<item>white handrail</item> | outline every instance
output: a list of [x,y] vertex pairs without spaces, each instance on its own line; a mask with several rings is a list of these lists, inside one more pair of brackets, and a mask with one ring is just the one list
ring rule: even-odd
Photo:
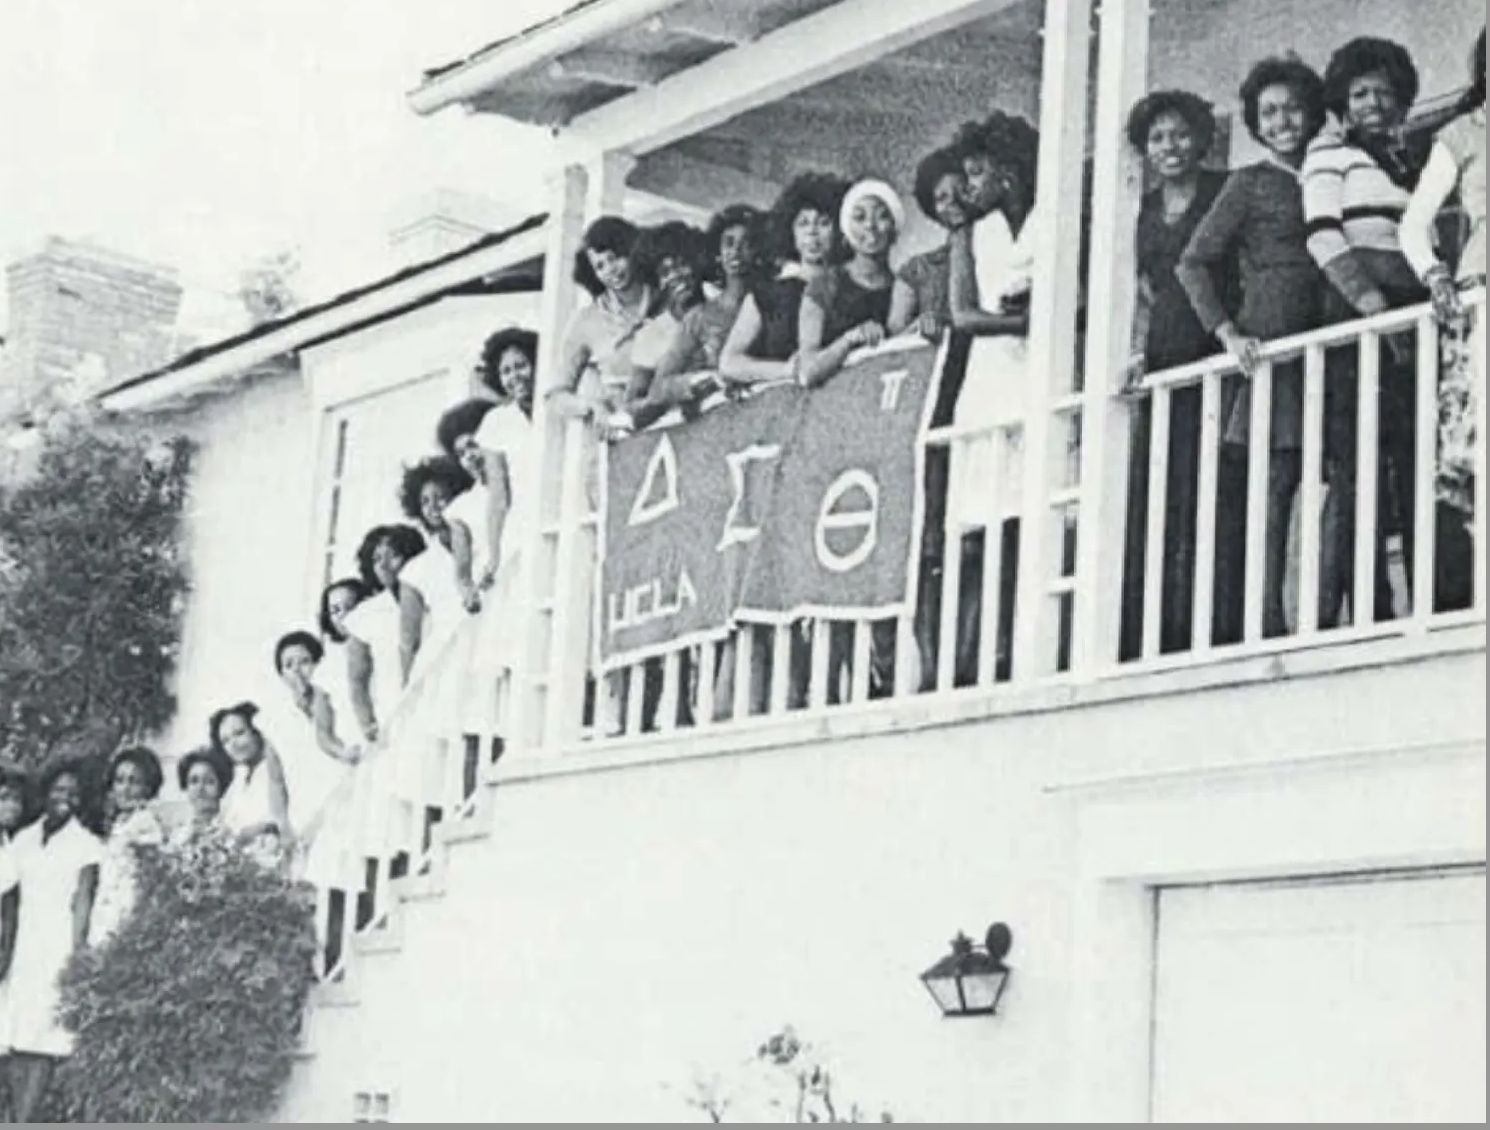
[[[1290,358],[1304,352],[1311,346],[1337,346],[1353,343],[1365,332],[1390,333],[1409,329],[1432,311],[1431,305],[1425,302],[1266,341],[1260,345],[1259,359],[1275,361]],[[1145,375],[1138,388],[1145,389],[1196,383],[1206,375],[1236,371],[1238,366],[1234,358],[1222,350],[1202,360]],[[1461,303],[1466,310],[1484,306],[1486,299],[1485,287],[1481,286],[1461,294]]]

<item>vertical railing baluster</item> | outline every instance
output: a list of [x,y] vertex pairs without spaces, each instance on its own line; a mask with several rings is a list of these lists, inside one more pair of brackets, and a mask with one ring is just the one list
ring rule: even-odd
[[810,642],[810,672],[809,703],[814,708],[822,708],[828,703],[828,692],[831,626],[829,621],[821,619],[809,620]]
[[[695,691],[693,705],[695,727],[703,727],[711,725],[713,721],[718,645],[711,640],[694,648]],[[745,638],[753,634],[750,625],[742,625],[735,630],[736,648],[745,647]],[[744,700],[748,703],[750,695],[750,686],[744,687]]]
[[894,663],[894,684],[893,693],[897,698],[914,694],[922,677],[920,667],[922,661],[915,630],[915,613],[919,592],[919,584],[911,594],[911,610],[896,617],[896,653]]
[[1299,500],[1298,632],[1301,636],[1315,633],[1319,626],[1321,559],[1321,474],[1323,441],[1324,348],[1318,344],[1307,347],[1305,355],[1303,405],[1302,467]]
[[852,648],[851,691],[847,700],[857,703],[865,703],[869,696],[871,666],[872,621],[859,619],[852,623]]
[[1213,636],[1215,557],[1215,545],[1220,427],[1221,376],[1217,371],[1205,373],[1201,383],[1201,421],[1197,497],[1196,541],[1192,614],[1192,650],[1203,653],[1211,648]]
[[[954,686],[956,666],[958,626],[960,619],[963,530],[949,504],[944,510],[941,594],[937,632],[937,668],[935,686],[938,691],[946,691]],[[958,437],[950,441],[948,449],[948,463],[955,471],[959,459],[966,458],[967,447],[980,441],[981,438]],[[985,542],[991,541],[990,535],[985,534]]]
[[1250,379],[1250,414],[1248,432],[1244,580],[1244,640],[1250,642],[1262,639],[1264,624],[1264,605],[1267,593],[1267,529],[1270,522],[1287,520],[1287,514],[1275,516],[1269,512],[1269,484],[1272,458],[1271,409],[1275,368],[1271,361],[1263,361]]
[[768,713],[774,715],[784,714],[788,708],[789,696],[792,674],[792,648],[793,630],[789,622],[773,626],[770,633],[771,661]]
[[1414,421],[1414,536],[1411,621],[1416,628],[1425,629],[1434,612],[1436,562],[1437,430],[1438,410],[1439,340],[1436,318],[1429,312],[1419,316],[1416,325],[1416,397]]
[[674,649],[662,656],[662,684],[655,726],[658,732],[669,733],[677,728],[677,719],[681,693],[684,649]]
[[1486,534],[1490,527],[1486,520],[1487,490],[1486,427],[1486,391],[1483,371],[1486,360],[1486,336],[1484,328],[1487,309],[1482,296],[1479,304],[1468,309],[1472,329],[1468,341],[1473,354],[1470,368],[1476,379],[1470,393],[1470,402],[1475,421],[1474,442],[1474,465],[1475,469],[1472,529],[1474,562],[1474,607],[1483,615],[1487,607],[1487,569]]
[[624,667],[625,701],[625,734],[629,737],[636,737],[642,733],[647,665],[646,661],[639,661]]
[[[1355,509],[1355,543],[1353,547],[1352,622],[1358,629],[1370,625],[1374,619],[1378,537],[1377,514],[1379,459],[1379,405],[1381,338],[1375,331],[1368,330],[1361,333],[1358,343],[1358,398],[1356,427],[1358,439],[1354,472],[1356,486]],[[1372,442],[1366,443],[1363,437],[1372,437]]]
[[[993,514],[984,541],[981,582],[979,642],[975,680],[978,685],[990,685],[996,681],[1000,618],[1004,611],[1001,604],[1003,559],[1002,540],[1005,507],[1001,506]],[[989,440],[1001,450],[1006,449],[1009,439],[1006,429],[1000,428],[990,434]],[[999,498],[1006,486],[997,476],[987,487],[992,497]]]
[[1159,653],[1161,630],[1167,490],[1171,395],[1170,387],[1161,385],[1153,389],[1151,418],[1143,598],[1141,655],[1145,658],[1152,658]]

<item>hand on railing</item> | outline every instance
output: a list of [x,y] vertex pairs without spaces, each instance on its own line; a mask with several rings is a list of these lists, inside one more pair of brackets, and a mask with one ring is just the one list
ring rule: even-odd
[[1447,325],[1457,323],[1464,315],[1464,307],[1461,301],[1458,288],[1446,267],[1438,263],[1429,271],[1424,280],[1429,287],[1431,301],[1436,319],[1442,324]]
[[884,326],[873,320],[864,322],[849,330],[845,336],[852,348],[875,348],[884,341],[886,334]]
[[1143,399],[1149,395],[1149,391],[1143,382],[1147,372],[1146,360],[1141,353],[1134,353],[1128,358],[1124,368],[1122,382],[1118,391],[1119,396],[1134,400]]
[[1262,342],[1257,338],[1242,332],[1233,324],[1228,322],[1217,330],[1217,338],[1236,362],[1243,375],[1249,379],[1254,376],[1261,360]]

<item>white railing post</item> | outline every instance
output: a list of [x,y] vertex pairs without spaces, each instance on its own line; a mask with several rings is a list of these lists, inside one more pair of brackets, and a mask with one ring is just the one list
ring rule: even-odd
[[[545,422],[542,474],[547,488],[557,484],[556,513],[547,510],[539,525],[556,530],[545,694],[543,698],[543,747],[556,748],[578,739],[581,729],[585,677],[588,669],[596,545],[586,481],[589,470],[591,441],[578,420]],[[545,264],[545,367],[539,375],[545,390],[554,387],[563,355],[562,335],[574,306],[574,287],[569,281],[572,261],[581,239],[584,224],[602,214],[620,212],[626,177],[636,162],[630,154],[617,151],[598,155],[586,166],[572,166],[566,169],[563,226],[567,236]],[[604,679],[597,681],[597,713],[603,709]]]
[[571,276],[571,263],[582,234],[588,175],[583,165],[565,165],[550,177],[549,199],[553,202],[546,233],[542,300],[540,314],[538,379],[533,408],[534,443],[530,446],[527,473],[523,480],[538,492],[527,542],[520,550],[524,571],[521,581],[523,622],[519,627],[524,642],[508,694],[509,717],[504,742],[513,749],[528,750],[546,746],[551,732],[545,707],[563,696],[565,687],[558,677],[562,655],[556,648],[558,623],[557,587],[553,579],[563,537],[552,529],[561,509],[557,486],[564,459],[565,421],[551,413],[543,393],[550,385],[563,357],[562,335],[575,302],[575,285]]
[[[1325,348],[1316,343],[1306,349],[1303,376],[1303,431],[1299,496],[1299,521],[1297,587],[1297,629],[1300,636],[1310,636],[1320,628],[1322,526],[1325,362]],[[1372,601],[1372,594],[1352,593],[1353,612],[1364,601]],[[1376,449],[1376,437],[1361,435],[1357,443]],[[1339,616],[1339,608],[1327,609],[1331,617]],[[1340,547],[1330,546],[1331,555],[1338,555]],[[1332,563],[1331,575],[1339,564],[1338,560]]]
[[[1055,382],[1071,373],[1075,359],[1074,341],[1080,296],[1079,277],[1089,44],[1092,0],[1046,0],[1040,102],[1040,139],[1036,194],[1041,227],[1036,233],[1034,277],[1028,345],[1027,408],[1023,426],[1024,460],[1012,672],[1016,681],[1039,677],[1054,671],[1058,618],[1052,615],[1047,564],[1052,524],[1050,438]],[[989,528],[985,553],[999,553],[999,528]]]
[[1437,571],[1436,534],[1439,343],[1438,325],[1431,312],[1426,312],[1416,321],[1416,395],[1413,424],[1415,437],[1413,477],[1414,515],[1410,622],[1419,629],[1425,628],[1435,611],[1435,580]]
[[1357,416],[1356,426],[1357,442],[1355,477],[1355,544],[1353,548],[1352,619],[1355,628],[1369,626],[1374,620],[1375,591],[1377,584],[1377,534],[1379,405],[1381,337],[1373,331],[1365,331],[1360,335],[1357,350],[1358,363]]
[[1146,90],[1149,28],[1148,0],[1105,0],[1101,7],[1097,72],[1086,347],[1080,461],[1081,507],[1079,513],[1071,663],[1073,672],[1088,675],[1116,661],[1121,608],[1132,411],[1118,395],[1125,378],[1124,363],[1129,351],[1136,296],[1134,256],[1135,219],[1141,188],[1141,168],[1128,152],[1123,125],[1129,108]]

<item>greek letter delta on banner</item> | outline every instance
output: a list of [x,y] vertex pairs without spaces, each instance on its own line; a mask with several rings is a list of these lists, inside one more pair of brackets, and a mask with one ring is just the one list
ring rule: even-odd
[[806,615],[845,619],[896,616],[910,609],[915,591],[923,492],[922,437],[935,396],[938,352],[920,340],[901,339],[859,356],[823,386],[810,392],[795,385],[768,386],[745,401],[727,402],[693,421],[642,432],[607,447],[603,480],[600,580],[596,590],[597,665],[607,670],[698,642],[722,638],[739,622],[781,623]]

